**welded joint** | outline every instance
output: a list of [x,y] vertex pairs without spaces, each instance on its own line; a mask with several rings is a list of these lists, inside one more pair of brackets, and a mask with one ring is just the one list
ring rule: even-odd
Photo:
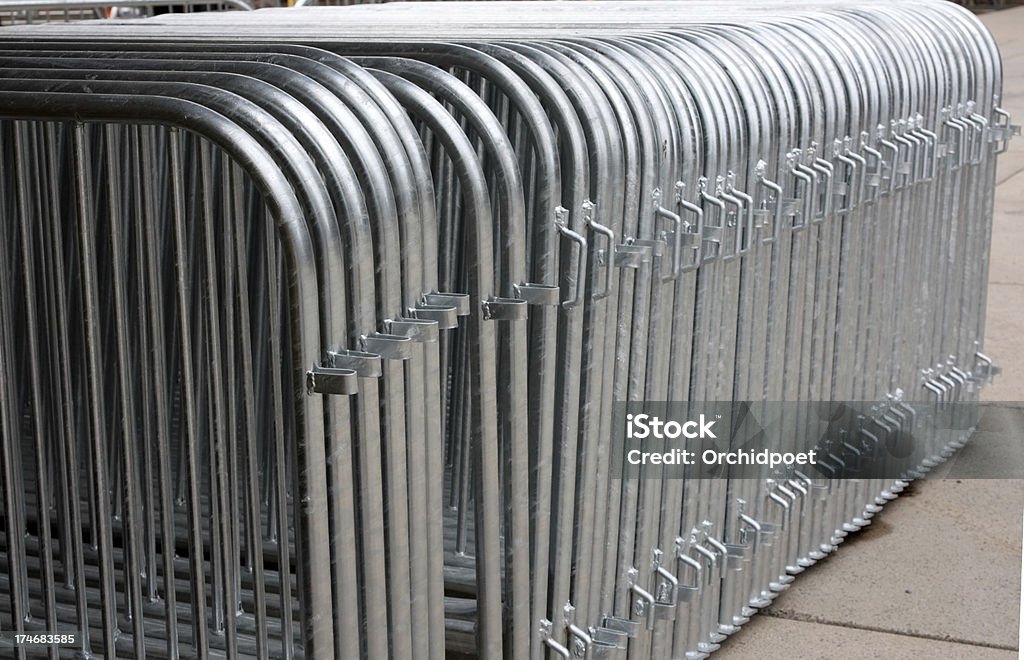
[[542,642],[549,650],[565,660],[571,660],[570,650],[555,640],[552,634],[553,626],[552,622],[546,619],[541,619],[538,630]]

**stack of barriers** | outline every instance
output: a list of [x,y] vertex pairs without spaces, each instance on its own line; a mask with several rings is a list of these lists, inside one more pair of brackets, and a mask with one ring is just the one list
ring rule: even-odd
[[[0,521],[0,631],[74,633],[74,647],[43,646],[50,657],[442,658],[455,652],[486,658],[702,658],[901,491],[963,444],[972,432],[969,411],[950,424],[932,411],[972,400],[997,370],[982,351],[995,161],[1016,129],[998,106],[1002,68],[992,39],[970,13],[945,0],[769,2],[729,10],[706,1],[422,3],[168,15],[144,20],[9,28],[0,32]],[[820,468],[780,464],[767,472],[680,476],[660,463],[624,469],[622,406],[647,402],[867,402],[816,439]],[[798,431],[783,449],[800,450]]]

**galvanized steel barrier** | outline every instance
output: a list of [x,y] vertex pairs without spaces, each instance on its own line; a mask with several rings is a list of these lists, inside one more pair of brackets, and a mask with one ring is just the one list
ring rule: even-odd
[[[692,2],[430,3],[165,16],[144,20],[0,30],[0,416],[3,504],[0,544],[0,631],[76,633],[75,647],[40,646],[49,657],[441,658],[452,652],[488,658],[702,658],[900,492],[967,441],[971,422],[949,432],[921,408],[972,400],[996,370],[981,349],[996,156],[1016,131],[998,105],[1002,73],[995,45],[973,15],[943,0],[883,3],[776,1],[732,7]],[[790,466],[759,479],[678,479],[656,464],[627,479],[613,470],[616,401],[865,401],[874,405],[822,451],[825,476]],[[853,468],[913,430],[912,470],[855,479]]]
[[122,19],[143,17],[163,12],[203,10],[210,11],[232,9],[250,11],[254,8],[243,0],[225,0],[214,2],[207,0],[119,0],[116,5],[104,0],[4,0],[0,5],[0,25],[5,26],[52,22],[64,22],[116,18]]

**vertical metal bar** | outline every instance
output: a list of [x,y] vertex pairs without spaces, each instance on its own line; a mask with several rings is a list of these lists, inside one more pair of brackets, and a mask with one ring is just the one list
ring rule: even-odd
[[[43,404],[42,382],[43,372],[39,340],[40,330],[36,306],[42,298],[37,291],[33,259],[35,252],[33,245],[34,224],[39,222],[38,214],[33,207],[28,177],[30,168],[28,136],[29,126],[23,122],[15,122],[14,127],[14,157],[13,166],[17,183],[17,204],[20,228],[26,319],[31,385],[31,398],[33,414],[36,488],[36,508],[41,576],[40,585],[44,619],[48,630],[57,630],[56,621],[52,538],[51,537],[49,503],[50,491],[45,446],[48,435],[47,412]],[[49,647],[48,657],[56,657],[57,647]],[[9,438],[13,442],[19,441],[16,435]]]
[[125,232],[122,215],[122,193],[120,175],[122,164],[121,133],[123,128],[107,124],[104,128],[104,143],[107,159],[106,183],[112,260],[118,372],[121,400],[122,462],[125,509],[122,519],[125,539],[123,572],[127,602],[127,613],[131,622],[133,651],[138,658],[145,658],[145,635],[143,629],[142,596],[139,571],[143,565],[141,517],[136,489],[139,485],[134,438],[139,437],[136,428],[136,410],[128,332],[126,279],[127,258],[124,252]]
[[[247,561],[252,575],[253,595],[252,611],[255,621],[256,655],[261,660],[269,658],[269,650],[262,525],[262,503],[259,490],[259,458],[257,408],[253,362],[248,353],[252,345],[250,311],[249,271],[247,241],[247,228],[240,223],[232,223],[232,248],[235,253],[235,263],[237,270],[237,299],[239,338],[238,345],[242,352],[240,361],[242,376],[242,404],[245,434],[242,453],[245,503],[247,514]],[[230,178],[229,190],[237,213],[245,217],[242,190],[242,173],[237,165],[232,164],[229,170]]]
[[103,648],[106,655],[116,657],[115,646],[118,628],[110,512],[108,499],[109,487],[106,452],[107,446],[106,426],[103,417],[105,409],[99,322],[99,295],[97,285],[95,255],[93,177],[89,153],[91,141],[85,124],[76,123],[72,130],[73,158],[76,184],[75,188],[82,267],[82,281],[86,330],[86,358],[89,374],[89,397],[91,428],[92,478],[98,500],[94,504],[99,528],[95,530],[100,562],[100,591],[103,631]]
[[185,193],[183,180],[184,164],[182,160],[182,137],[177,130],[171,130],[168,147],[171,188],[170,200],[172,208],[178,311],[181,352],[182,385],[184,392],[184,442],[181,450],[185,461],[184,477],[187,483],[186,497],[192,622],[193,632],[192,649],[202,657],[209,653],[203,535],[200,483],[200,453],[195,395],[195,383],[189,300],[191,296],[188,285],[190,273],[185,230]]
[[[142,214],[140,231],[145,248],[144,256],[146,281],[151,300],[148,310],[148,328],[153,338],[154,349],[151,355],[156,419],[155,445],[157,460],[160,524],[161,561],[167,654],[170,658],[178,657],[179,643],[175,565],[176,544],[170,427],[169,374],[167,353],[159,347],[166,346],[162,272],[162,259],[158,250],[162,233],[160,223],[164,216],[156,212],[158,201],[156,192],[151,184],[158,171],[155,129],[142,128],[140,136],[140,170],[145,173],[142,179]],[[155,573],[150,579],[156,583]]]
[[[216,629],[224,634],[225,650],[230,657],[237,654],[237,637],[235,620],[237,609],[233,595],[238,565],[238,555],[235,545],[237,537],[232,515],[230,484],[229,477],[234,456],[229,451],[229,445],[225,395],[223,391],[224,353],[217,326],[221,308],[220,297],[217,284],[218,260],[215,243],[214,190],[215,182],[210,145],[204,142],[199,145],[198,164],[201,232],[205,256],[206,326],[210,357],[210,387],[213,391],[213,420],[210,438],[212,459],[211,468],[210,498],[213,511],[210,538],[215,549],[220,549],[215,555],[214,568],[215,620],[220,619],[220,625]],[[215,583],[220,572],[219,584]]]
[[[2,377],[3,399],[0,403],[0,422],[2,430],[2,468],[4,493],[5,547],[8,558],[8,580],[10,591],[11,623],[15,633],[23,633],[29,616],[29,596],[20,576],[28,572],[24,546],[24,527],[20,521],[21,494],[24,490],[20,478],[19,463],[14,446],[20,442],[21,432],[19,420],[14,348],[10,334],[11,324],[4,323],[0,329],[0,373]],[[0,272],[0,311],[5,319],[12,318],[11,297],[14,291],[13,273],[7,267],[13,239],[8,233],[15,225],[12,219],[4,218],[3,226],[0,230],[0,253],[4,258],[4,264]],[[26,658],[24,646],[14,648],[14,655],[19,660]],[[0,131],[1,140],[7,131]]]

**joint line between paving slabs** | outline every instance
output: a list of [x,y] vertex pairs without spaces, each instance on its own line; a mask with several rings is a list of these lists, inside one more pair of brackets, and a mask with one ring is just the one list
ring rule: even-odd
[[1000,644],[966,640],[924,633],[916,633],[897,631],[880,627],[854,623],[847,623],[830,621],[809,615],[792,612],[770,610],[761,612],[761,614],[768,617],[788,620],[796,622],[829,626],[871,632],[890,634],[900,636],[986,648],[1018,652],[1018,646]]

